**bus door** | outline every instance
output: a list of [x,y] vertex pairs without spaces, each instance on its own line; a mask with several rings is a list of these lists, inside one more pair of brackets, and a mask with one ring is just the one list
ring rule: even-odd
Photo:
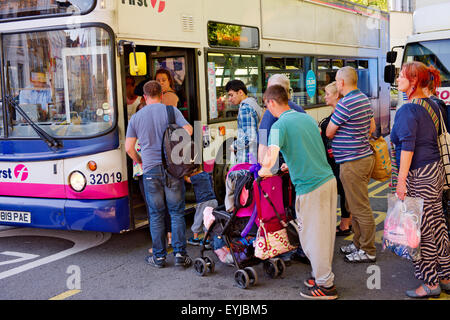
[[198,118],[197,107],[196,98],[197,100],[196,83],[196,69],[194,57],[195,57],[193,49],[177,49],[173,50],[168,48],[151,52],[149,57],[151,74],[152,79],[155,79],[155,75],[158,69],[168,69],[171,73],[173,77],[175,90],[179,100],[177,107],[182,113],[184,117],[188,120],[192,126]]
[[[143,95],[143,84],[150,80],[155,80],[156,71],[163,68],[171,72],[174,82],[174,89],[179,99],[176,107],[180,110],[188,122],[194,127],[194,121],[199,119],[197,87],[197,76],[198,72],[195,58],[196,54],[195,49],[176,48],[170,47],[140,46],[136,46],[135,52],[146,53],[147,65],[147,74],[139,76],[132,77],[136,86],[135,93],[138,95]],[[147,217],[145,204],[141,189],[137,180],[132,178],[128,180],[130,185],[129,187],[131,206],[132,222],[137,227],[143,225]],[[125,46],[123,63],[124,65],[122,70],[125,74],[123,81],[130,77],[130,63],[129,58],[133,56],[133,51],[131,46]],[[192,207],[188,203],[195,201],[195,197],[189,185],[186,185],[186,202],[187,208]],[[129,177],[133,177],[133,164],[131,159],[127,157]],[[123,112],[126,119],[127,117],[127,112]],[[124,122],[127,123],[127,118]],[[123,86],[125,89],[125,82]]]

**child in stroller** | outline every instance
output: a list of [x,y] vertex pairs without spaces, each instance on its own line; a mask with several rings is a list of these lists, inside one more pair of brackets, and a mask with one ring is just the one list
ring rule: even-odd
[[[257,273],[253,266],[263,261],[255,256],[254,244],[261,216],[257,209],[261,210],[261,202],[268,200],[258,196],[262,182],[255,180],[254,172],[258,170],[250,164],[238,164],[231,168],[227,176],[227,194],[224,205],[214,209],[205,210],[204,220],[207,231],[204,238],[211,237],[213,249],[222,262],[234,265],[237,269],[233,277],[238,287],[243,288],[256,284],[258,280]],[[264,260],[264,271],[270,278],[281,277],[286,268],[282,259],[276,257]],[[213,260],[203,254],[206,249],[203,245],[201,251],[201,257],[194,260],[194,269],[198,275],[204,276],[207,271],[213,272],[215,268]],[[273,199],[283,220],[288,221],[285,208],[293,204],[283,200],[290,198],[287,191],[279,189],[281,185],[277,184],[278,190],[274,191],[287,196],[281,198],[281,202]],[[281,176],[274,176],[264,181],[262,188],[267,189],[275,188],[270,179],[281,179]],[[280,223],[275,216],[273,221],[264,220],[265,224]],[[289,176],[284,174],[284,181],[289,180]],[[233,184],[233,189],[229,187]]]

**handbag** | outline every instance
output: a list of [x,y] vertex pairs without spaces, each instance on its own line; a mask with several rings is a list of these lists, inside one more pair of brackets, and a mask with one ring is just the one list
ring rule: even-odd
[[[439,150],[445,173],[443,186],[445,191],[446,190],[450,189],[450,136],[445,125],[440,108],[438,106],[440,118],[438,119],[435,113],[432,108],[426,100],[422,99],[413,99],[411,102],[418,104],[424,107],[428,112],[434,124],[438,134],[438,144]],[[439,120],[441,126],[441,133],[439,136]]]
[[440,112],[440,120],[442,132],[440,136],[439,134],[438,142],[441,158],[443,165],[445,173],[444,182],[444,190],[450,189],[450,135],[447,130],[442,116],[441,111]]
[[[293,216],[290,212],[291,208],[287,207],[283,215],[284,220],[278,210],[270,198],[270,197],[261,186],[260,180],[257,180],[256,182],[259,188],[262,193],[264,198],[269,204],[279,222],[279,226],[277,231],[285,229],[286,235],[290,245],[293,249],[297,248],[300,244],[299,236],[298,231],[298,226],[296,222],[292,217]],[[256,203],[260,203],[259,198]],[[269,233],[274,230],[269,229]],[[260,221],[264,221],[263,219]],[[263,224],[263,222],[260,223]]]
[[255,252],[254,250],[255,257],[256,257],[262,260],[266,260],[277,256],[284,253],[294,250],[296,247],[292,246],[289,241],[286,228],[284,228],[274,232],[268,232],[265,227],[263,222],[261,223],[258,229],[257,235],[254,244]]
[[388,180],[391,176],[392,169],[387,142],[385,140],[381,135],[377,140],[370,139],[369,142],[372,147],[375,157],[375,163],[374,168],[372,172],[371,177],[372,178],[379,181],[384,181]]

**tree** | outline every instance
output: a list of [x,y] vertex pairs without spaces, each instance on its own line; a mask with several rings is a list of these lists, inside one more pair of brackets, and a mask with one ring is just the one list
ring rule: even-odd
[[388,0],[346,0],[350,2],[351,2],[365,6],[369,7],[370,6],[374,6],[384,11],[388,11]]

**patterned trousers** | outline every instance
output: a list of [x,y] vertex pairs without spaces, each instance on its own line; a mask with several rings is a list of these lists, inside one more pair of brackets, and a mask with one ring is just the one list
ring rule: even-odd
[[442,161],[438,161],[414,170],[410,170],[407,180],[407,195],[411,197],[418,197],[424,199],[423,215],[421,225],[421,241],[420,245],[421,257],[418,261],[414,262],[416,278],[423,281],[428,284],[433,285],[438,284],[440,279],[450,279],[450,242],[442,206],[443,182],[444,173]]

